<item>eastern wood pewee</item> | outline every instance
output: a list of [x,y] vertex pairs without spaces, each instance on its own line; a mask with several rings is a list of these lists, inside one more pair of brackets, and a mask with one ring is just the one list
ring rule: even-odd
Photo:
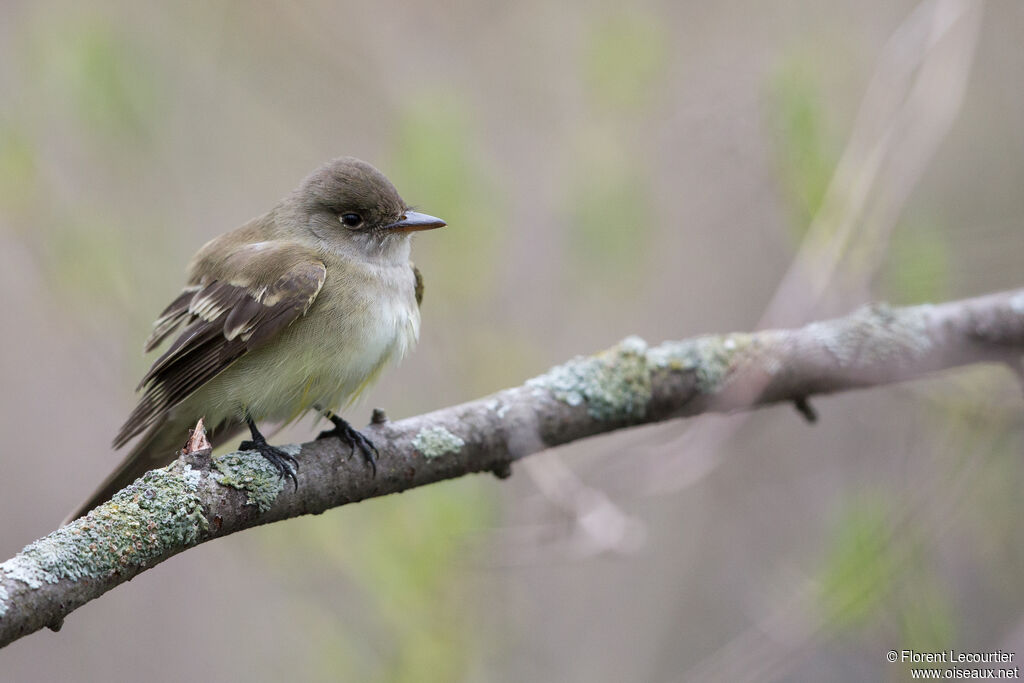
[[287,453],[268,444],[255,424],[263,419],[288,423],[313,408],[331,419],[336,428],[319,436],[336,436],[362,452],[375,471],[374,445],[333,412],[350,403],[389,362],[399,360],[418,339],[422,277],[410,261],[411,232],[445,226],[440,219],[410,210],[389,180],[370,164],[347,156],[321,166],[269,212],[203,245],[189,266],[187,287],[158,317],[144,350],[151,351],[174,333],[178,335],[141,380],[142,398],[113,441],[116,449],[139,437],[131,452],[72,518],[81,516],[150,469],[171,462],[200,416],[211,426],[210,439],[217,446],[248,427],[252,437],[239,448],[257,450],[285,476],[294,479],[295,460]]

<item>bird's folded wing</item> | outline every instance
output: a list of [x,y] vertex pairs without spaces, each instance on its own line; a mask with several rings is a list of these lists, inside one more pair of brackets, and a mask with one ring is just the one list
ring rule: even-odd
[[424,292],[424,283],[422,273],[415,265],[410,262],[414,277],[414,292],[417,306],[421,306]]
[[117,435],[113,445],[117,449],[158,420],[167,410],[180,402],[247,352],[268,342],[307,311],[321,289],[327,270],[315,253],[292,244],[269,241],[245,245],[207,265],[205,275],[196,278],[159,317],[145,349],[151,350],[184,323],[184,328],[167,350],[154,363],[139,385],[145,390],[142,398]]

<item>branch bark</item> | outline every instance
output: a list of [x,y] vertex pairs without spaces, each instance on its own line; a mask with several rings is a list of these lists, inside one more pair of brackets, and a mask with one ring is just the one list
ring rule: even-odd
[[0,647],[45,626],[57,629],[68,613],[139,573],[199,543],[252,527],[476,472],[508,476],[515,460],[551,447],[612,430],[707,412],[729,412],[790,400],[808,416],[810,396],[905,381],[936,371],[980,362],[997,362],[1019,369],[1024,351],[1024,289],[948,303],[902,308],[874,304],[848,316],[795,329],[699,337],[651,347],[635,336],[602,353],[570,360],[521,385],[475,401],[391,423],[378,411],[364,432],[380,449],[377,477],[334,438],[289,447],[301,463],[297,490],[283,485],[276,472],[256,453],[236,452],[211,460],[208,449],[183,456],[170,466],[150,472],[91,513],[33,543],[0,566]]

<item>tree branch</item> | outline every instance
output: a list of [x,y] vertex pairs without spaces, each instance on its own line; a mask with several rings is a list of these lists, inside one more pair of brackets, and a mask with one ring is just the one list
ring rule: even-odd
[[88,515],[35,542],[0,566],[0,647],[45,626],[58,628],[68,613],[150,567],[199,543],[252,527],[472,473],[489,471],[505,478],[515,460],[551,447],[615,429],[708,412],[726,412],[791,400],[807,418],[814,414],[806,400],[809,396],[899,382],[939,370],[980,362],[999,362],[1019,370],[1024,349],[1024,293],[1024,289],[943,304],[896,308],[876,304],[839,319],[811,324],[799,329],[699,337],[650,347],[635,336],[602,353],[574,359],[518,386],[479,400],[391,423],[377,413],[364,432],[380,449],[377,477],[334,438],[288,447],[301,463],[297,491],[283,485],[275,470],[256,452],[236,452],[211,460],[208,449],[182,457],[168,467],[152,471]]

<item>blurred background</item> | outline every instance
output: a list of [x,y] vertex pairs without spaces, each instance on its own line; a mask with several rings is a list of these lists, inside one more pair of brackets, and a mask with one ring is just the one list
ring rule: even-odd
[[[52,529],[120,460],[107,444],[134,403],[133,387],[150,362],[139,351],[155,315],[178,293],[187,260],[204,241],[264,211],[321,162],[344,153],[364,157],[388,174],[409,202],[450,222],[413,245],[426,284],[421,345],[347,416],[361,425],[377,405],[395,419],[479,397],[635,333],[652,342],[705,333],[799,324],[881,299],[900,304],[969,296],[1023,285],[1024,5],[973,0],[782,2],[357,2],[351,1],[155,3],[4,0],[0,12],[0,287],[4,302],[0,355],[0,554],[5,558]],[[523,461],[507,483],[479,475],[253,530],[185,552],[73,613],[60,633],[38,632],[0,651],[0,680],[488,681],[905,680],[908,671],[883,660],[887,649],[1005,649],[1024,657],[1023,406],[1019,385],[1001,368],[970,368],[913,384],[817,399],[820,422],[810,427],[789,406],[664,424],[585,441]],[[307,440],[319,428],[304,420],[278,439]]]

